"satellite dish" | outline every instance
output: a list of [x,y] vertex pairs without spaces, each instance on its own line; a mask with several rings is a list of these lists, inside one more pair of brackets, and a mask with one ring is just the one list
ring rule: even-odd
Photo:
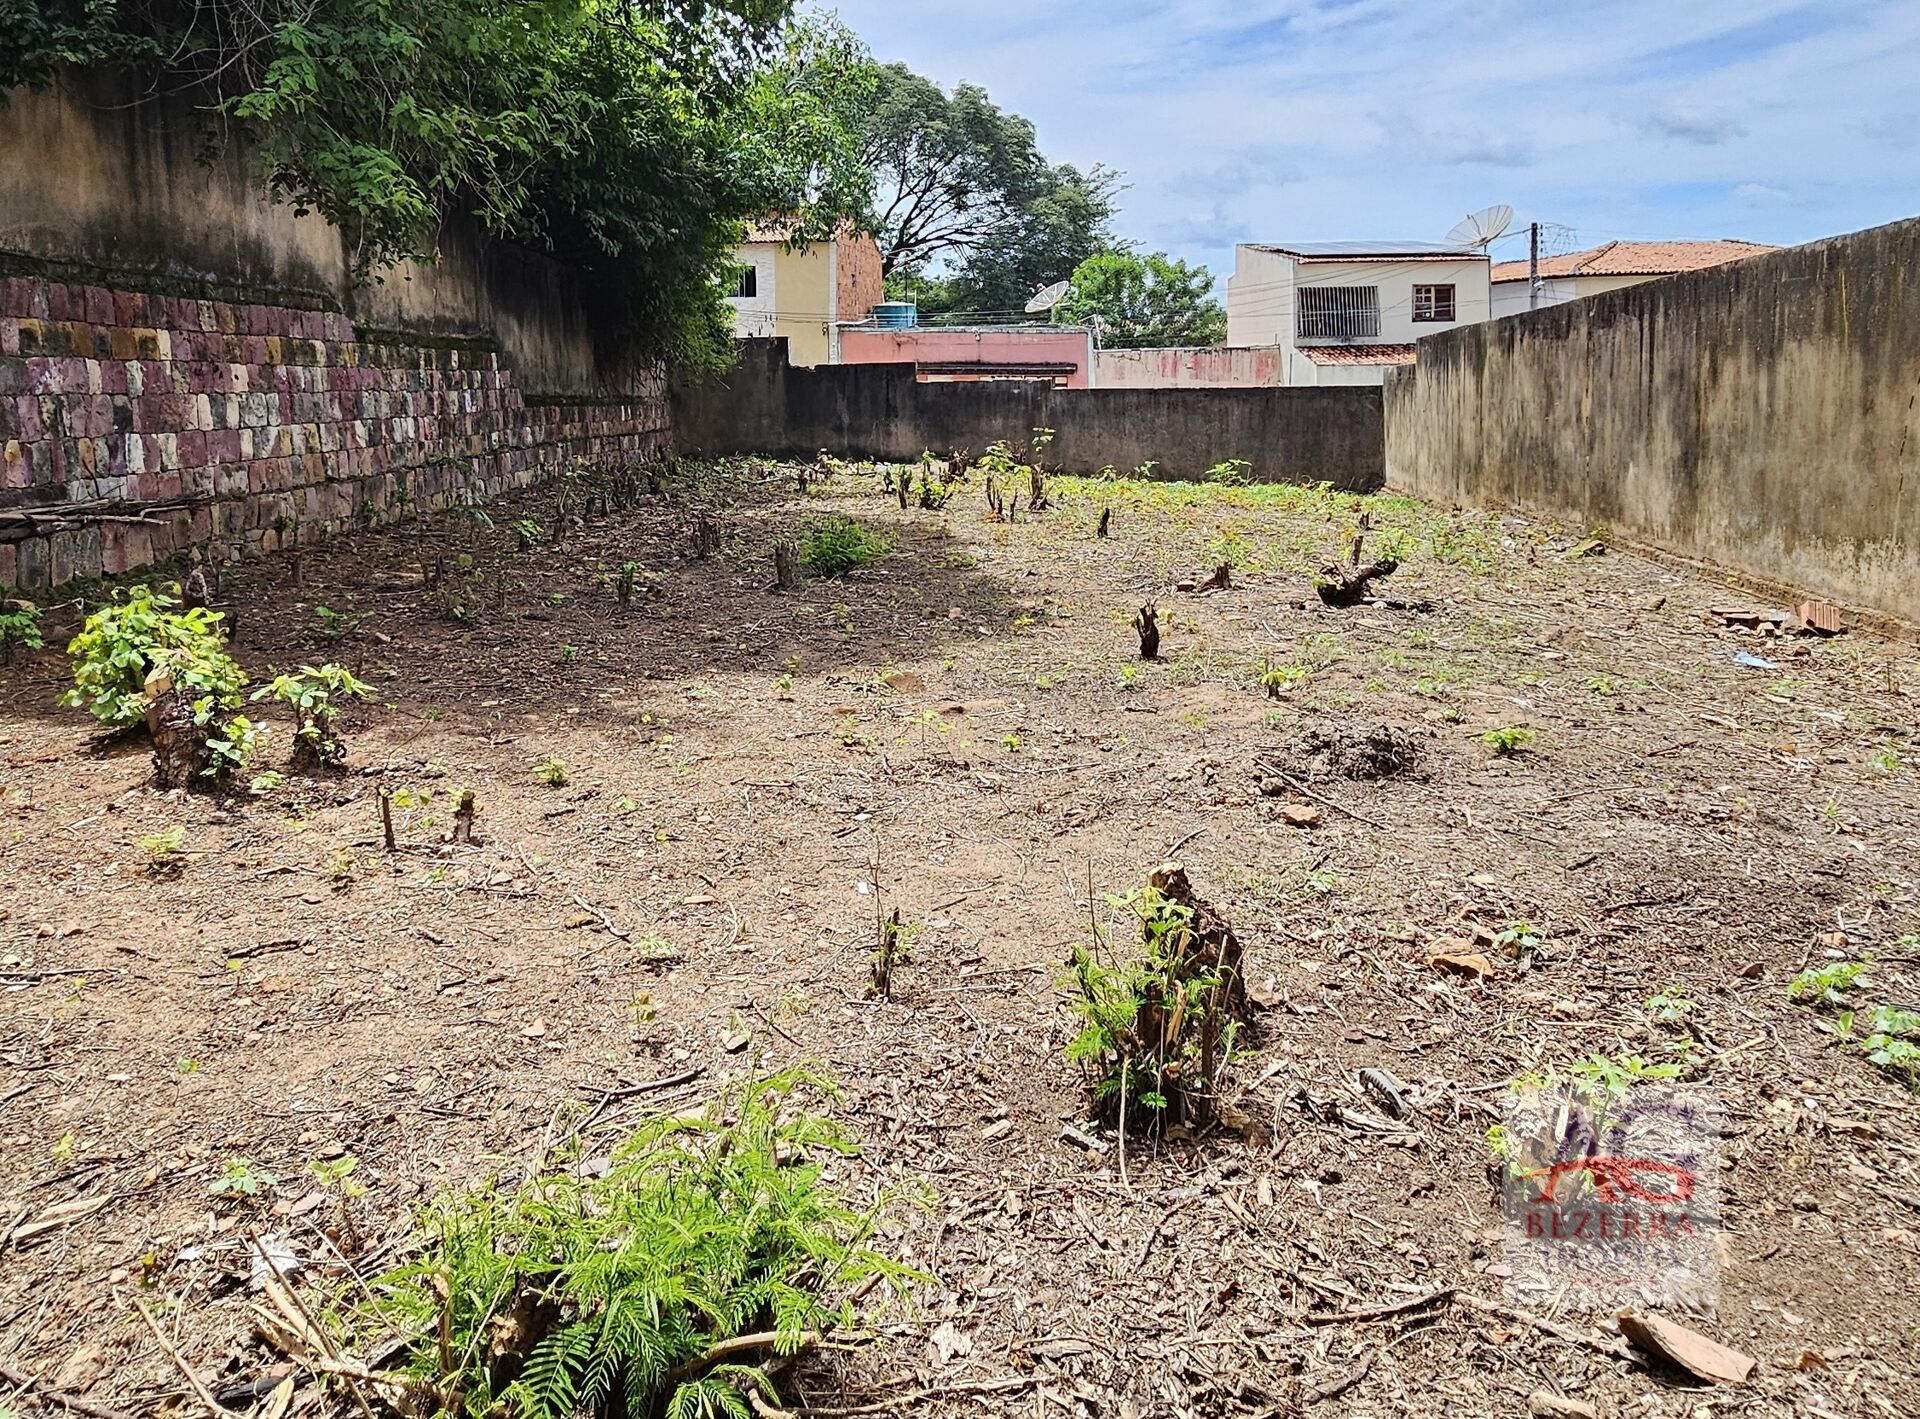
[[1038,314],[1051,311],[1066,297],[1071,285],[1071,280],[1064,280],[1041,289],[1029,300],[1025,307],[1026,314]]
[[1449,247],[1464,250],[1483,250],[1506,231],[1514,216],[1514,210],[1510,205],[1496,204],[1466,217],[1447,233],[1445,244]]

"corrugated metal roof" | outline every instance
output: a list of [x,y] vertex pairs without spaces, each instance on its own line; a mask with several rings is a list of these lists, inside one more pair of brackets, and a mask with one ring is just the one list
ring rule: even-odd
[[[1549,258],[1540,263],[1539,272],[1542,278],[1592,276],[1669,275],[1704,269],[1776,251],[1779,247],[1733,239],[1695,241],[1613,241],[1592,249]],[[1527,280],[1530,274],[1527,261],[1500,262],[1491,269],[1491,280],[1496,283]]]
[[1254,250],[1290,256],[1303,261],[1410,260],[1466,260],[1485,259],[1485,253],[1448,246],[1443,243],[1391,241],[1344,241],[1336,242],[1274,244],[1247,244]]
[[1298,346],[1300,354],[1316,365],[1410,365],[1415,363],[1417,350],[1413,343],[1401,344],[1376,344],[1329,346]]

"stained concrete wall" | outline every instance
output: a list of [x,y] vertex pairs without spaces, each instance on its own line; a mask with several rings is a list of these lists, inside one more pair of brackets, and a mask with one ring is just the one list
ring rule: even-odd
[[1685,275],[1667,278],[1421,340],[1417,366],[1391,374],[1385,392],[1387,473],[1389,485],[1434,501],[1519,505],[1585,524],[1603,523],[1648,543],[1881,613],[1920,622],[1920,218]]
[[1213,346],[1102,349],[1096,357],[1096,388],[1279,387],[1287,382],[1282,348],[1278,346],[1250,347]]
[[1058,389],[1043,381],[918,382],[912,364],[839,365],[808,369],[788,365],[783,341],[743,341],[740,362],[727,374],[676,387],[671,398],[676,443],[684,452],[811,456],[823,449],[842,457],[911,461],[927,449],[982,451],[996,439],[1023,440],[1038,426],[1057,431],[1048,456],[1070,472],[1094,473],[1109,465],[1126,472],[1152,460],[1156,477],[1196,477],[1229,458],[1249,460],[1256,481],[1326,482],[1354,490],[1379,487],[1383,470],[1381,403],[1378,389]]

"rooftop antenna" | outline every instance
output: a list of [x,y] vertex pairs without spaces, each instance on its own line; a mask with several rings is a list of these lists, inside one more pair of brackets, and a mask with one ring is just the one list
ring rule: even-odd
[[1058,282],[1040,289],[1026,304],[1025,312],[1029,314],[1042,314],[1051,312],[1063,301],[1071,287],[1071,279]]
[[1506,231],[1514,216],[1514,209],[1508,204],[1496,204],[1466,217],[1449,231],[1444,240],[1446,247],[1466,251],[1483,251]]

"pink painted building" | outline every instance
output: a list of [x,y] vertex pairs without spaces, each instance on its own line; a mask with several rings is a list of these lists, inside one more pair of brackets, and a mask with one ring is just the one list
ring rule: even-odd
[[872,323],[840,327],[841,363],[913,363],[921,382],[1005,379],[1044,379],[1066,388],[1090,388],[1094,382],[1095,350],[1092,331],[1084,327],[1040,326],[882,328]]
[[1283,351],[1279,346],[1241,347],[1217,347],[1106,348],[1097,354],[1096,386],[1100,388],[1201,388],[1281,386],[1287,383]]

